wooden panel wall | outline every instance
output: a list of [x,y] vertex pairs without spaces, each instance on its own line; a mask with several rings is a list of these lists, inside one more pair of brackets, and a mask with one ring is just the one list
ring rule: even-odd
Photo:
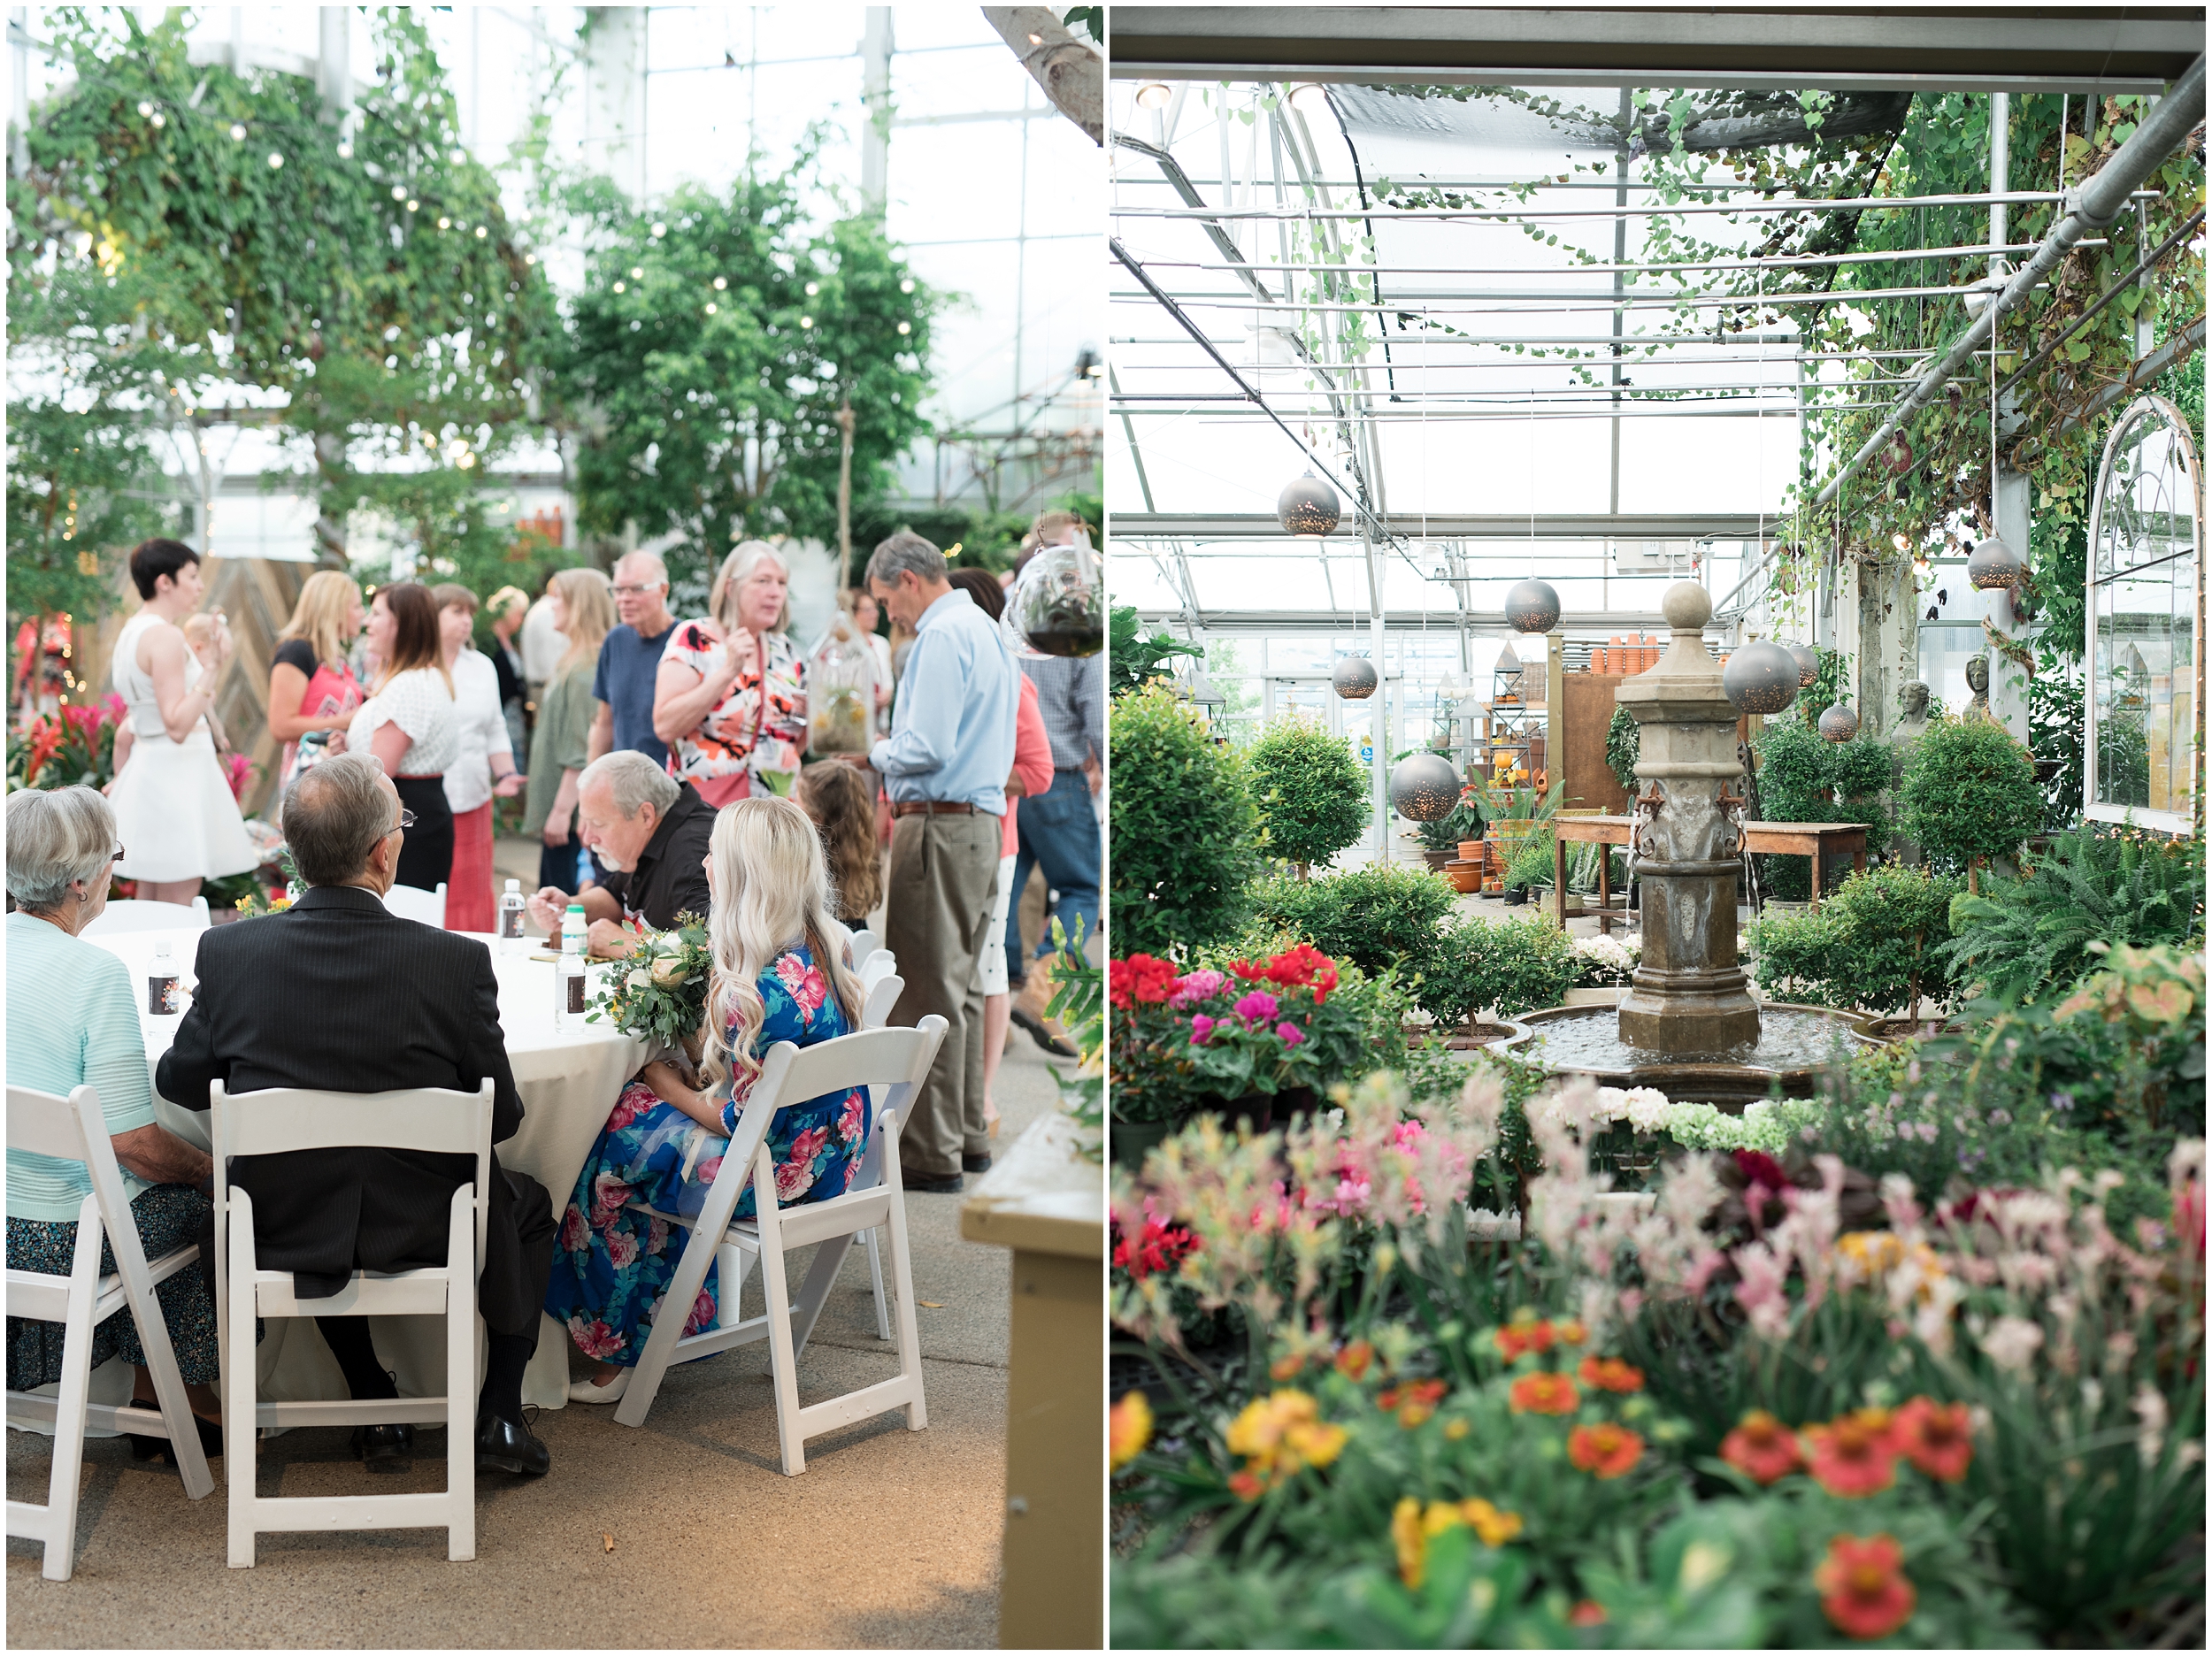
[[1616,708],[1616,693],[1624,675],[1603,675],[1585,671],[1563,674],[1563,729],[1565,788],[1562,801],[1562,809],[1597,809],[1611,816],[1627,813],[1630,798],[1605,764],[1606,735]]

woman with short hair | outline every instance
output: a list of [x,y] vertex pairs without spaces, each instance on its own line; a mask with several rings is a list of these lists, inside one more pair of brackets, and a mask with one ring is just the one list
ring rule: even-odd
[[436,606],[426,587],[405,581],[380,588],[373,599],[365,637],[380,664],[369,698],[357,712],[348,731],[348,751],[376,756],[412,816],[398,862],[396,884],[431,892],[449,881],[454,853],[454,823],[443,785],[444,772],[458,761],[461,749],[453,679],[444,660]]
[[580,842],[575,827],[580,775],[589,762],[589,732],[596,709],[593,686],[600,648],[617,616],[609,577],[595,569],[572,568],[555,574],[547,592],[556,630],[568,640],[541,698],[531,748],[524,832],[541,838],[538,885],[569,891],[580,890]]
[[326,753],[344,751],[344,735],[365,695],[348,661],[352,644],[366,621],[358,586],[349,574],[326,569],[308,577],[273,656],[265,724],[269,735],[284,744],[276,792],[279,797],[296,774],[299,741],[311,732],[332,732]]
[[439,616],[442,658],[454,686],[461,753],[444,775],[444,790],[454,820],[455,849],[447,896],[445,930],[488,934],[495,926],[493,858],[493,800],[519,794],[524,784],[514,765],[507,726],[501,705],[498,675],[492,662],[470,646],[478,601],[467,586],[448,582],[431,591]]
[[[708,924],[716,970],[704,1025],[706,1086],[696,1090],[679,1083],[662,1064],[625,1087],[575,1185],[559,1231],[545,1307],[593,1365],[593,1375],[571,1385],[572,1399],[608,1404],[618,1399],[650,1334],[655,1307],[672,1279],[684,1244],[667,1222],[634,1211],[628,1202],[694,1219],[701,1212],[770,1047],[782,1040],[805,1047],[857,1030],[864,993],[846,959],[842,932],[829,914],[829,881],[818,832],[795,801],[765,797],[737,801],[718,815],[706,862],[713,900]],[[857,1172],[872,1126],[867,1089],[856,1086],[780,1108],[764,1131],[780,1206],[787,1208],[844,1194]],[[714,1322],[718,1284],[711,1268],[696,1301],[682,1310],[686,1334]],[[755,1193],[749,1188],[735,1210],[741,1220],[756,1213]]]
[[664,655],[656,684],[653,731],[670,748],[669,770],[717,808],[758,794],[792,795],[809,738],[805,662],[787,632],[789,567],[781,552],[766,541],[741,542],[725,559],[711,587],[708,616],[680,624]]
[[[96,1090],[139,1238],[148,1259],[157,1259],[195,1242],[210,1213],[211,1157],[157,1123],[131,973],[120,958],[80,938],[105,906],[111,867],[123,854],[111,803],[90,787],[10,794],[5,807],[7,893],[17,907],[6,916],[6,1075],[9,1085],[65,1098],[80,1085]],[[10,1149],[6,1156],[7,1267],[66,1276],[73,1268],[80,1208],[93,1186],[83,1162]],[[215,1305],[200,1271],[185,1270],[157,1285],[155,1292],[207,1453],[220,1454]],[[61,1379],[65,1331],[62,1323],[10,1316],[6,1325],[9,1390],[29,1391]],[[138,1329],[127,1307],[95,1326],[90,1360],[95,1367],[119,1353],[135,1368],[134,1398],[151,1404],[155,1394]],[[143,1460],[168,1452],[165,1439],[132,1435],[134,1455]],[[101,1271],[116,1272],[111,1243],[104,1243]]]

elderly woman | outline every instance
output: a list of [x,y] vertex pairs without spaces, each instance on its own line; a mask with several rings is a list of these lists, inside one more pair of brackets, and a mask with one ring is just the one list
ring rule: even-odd
[[710,616],[679,624],[664,654],[656,683],[653,728],[670,750],[669,770],[717,808],[757,794],[792,795],[809,738],[804,659],[787,634],[789,570],[780,551],[764,541],[746,541],[732,549],[710,591]]
[[[709,928],[716,971],[707,1003],[705,1086],[690,1086],[669,1064],[655,1063],[625,1089],[577,1181],[559,1232],[545,1306],[593,1365],[592,1376],[572,1384],[572,1400],[611,1404],[622,1395],[683,1250],[665,1223],[627,1209],[628,1200],[691,1218],[701,1211],[770,1046],[783,1039],[806,1047],[858,1028],[864,993],[849,967],[844,932],[830,916],[828,877],[818,832],[795,801],[763,798],[736,802],[718,816],[705,863],[713,896]],[[782,1208],[842,1195],[857,1170],[872,1122],[866,1090],[856,1087],[789,1104],[778,1110],[764,1132]],[[711,1269],[695,1304],[684,1309],[686,1333],[714,1322],[718,1285]],[[755,1193],[748,1189],[736,1208],[740,1219],[755,1214]]]
[[[97,1091],[143,1252],[156,1259],[197,1240],[210,1213],[211,1157],[157,1124],[130,972],[120,959],[78,936],[105,907],[112,865],[123,856],[111,805],[93,788],[74,786],[48,792],[19,791],[5,801],[6,886],[17,908],[6,916],[7,1084],[62,1097],[85,1084]],[[80,1205],[93,1187],[84,1162],[9,1149],[6,1160],[7,1267],[65,1275],[72,1269]],[[187,1270],[157,1285],[156,1292],[207,1453],[220,1454],[216,1307],[201,1273]],[[8,1387],[28,1391],[62,1377],[63,1325],[12,1316],[7,1320]],[[133,1315],[126,1307],[93,1330],[93,1364],[120,1353],[135,1368],[135,1399],[152,1403],[155,1394]],[[142,1460],[169,1453],[165,1439],[132,1435],[134,1455]],[[118,1269],[111,1246],[103,1245],[102,1272]]]

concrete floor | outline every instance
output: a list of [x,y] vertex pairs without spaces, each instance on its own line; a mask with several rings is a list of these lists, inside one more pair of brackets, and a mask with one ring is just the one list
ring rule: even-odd
[[[554,1457],[550,1476],[530,1483],[493,1473],[479,1481],[477,1559],[449,1563],[443,1533],[424,1530],[264,1536],[254,1569],[227,1568],[222,1462],[211,1496],[188,1502],[173,1469],[134,1463],[120,1438],[87,1443],[74,1579],[44,1582],[35,1545],[7,1542],[7,1641],[14,1647],[987,1647],[995,1645],[1002,1518],[1010,1255],[958,1238],[959,1196],[909,1195],[908,1210],[931,1425],[917,1435],[895,1414],[810,1442],[804,1476],[787,1480],[780,1473],[766,1347],[758,1344],[671,1371],[643,1430],[616,1425],[611,1408],[578,1406],[539,1414],[534,1428]],[[384,1493],[443,1488],[443,1430],[426,1431],[411,1476],[368,1479],[339,1429],[305,1428],[259,1445],[263,1494]],[[799,1367],[803,1403],[889,1376],[896,1361],[876,1336],[864,1253],[853,1250]],[[1018,1031],[997,1083],[1004,1144],[1057,1100],[1046,1056]],[[9,1498],[44,1502],[51,1440],[11,1430],[6,1458]],[[758,1309],[757,1283],[748,1287],[746,1315]]]

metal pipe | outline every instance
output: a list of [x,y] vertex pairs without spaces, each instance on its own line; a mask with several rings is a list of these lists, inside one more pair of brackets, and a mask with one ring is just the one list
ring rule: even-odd
[[2111,302],[2133,287],[2143,276],[2203,224],[2206,211],[2200,206],[2157,249],[2147,256],[2127,277],[2116,283],[2082,311],[2064,330],[2049,341],[2031,358],[2000,384],[2000,395],[2012,388],[2053,355],[2055,350]]
[[[1840,198],[1797,197],[1747,203],[1683,203],[1642,206],[1623,203],[1609,206],[1546,209],[1474,207],[1376,208],[1371,211],[1303,208],[1185,209],[1114,206],[1109,210],[1111,216],[1150,218],[1169,220],[1189,218],[1207,218],[1365,219],[1533,219],[1722,214],[1739,215],[1846,211],[1883,211],[1920,207],[1986,206],[1993,203],[2028,204],[2062,200],[2062,190],[2023,191],[1914,196]],[[1632,183],[1609,183],[1587,187],[1620,191],[1658,188]],[[1563,187],[1547,183],[1537,187],[1540,192]],[[1123,180],[1137,188],[1142,180]]]
[[[1987,256],[1995,260],[2008,253],[2032,252],[2036,244],[2007,244],[1996,238],[1989,243],[1827,255],[1778,255],[1770,257],[1660,263],[1632,262],[1578,264],[1557,267],[1561,273],[1574,275],[1637,274],[1662,275],[1684,272],[1783,270],[1835,267]],[[1287,263],[1279,268],[1305,272],[1410,276],[1529,275],[1545,267],[1523,264],[1486,266],[1454,264],[1424,266],[1365,264],[1298,263]],[[1210,264],[1195,260],[1156,258],[1150,262],[1160,268],[1219,272],[1245,271],[1246,264]]]
[[2134,191],[2203,118],[2205,62],[2200,54],[2106,165],[2068,194],[2068,208],[2036,252],[1941,357],[1933,364],[1816,497],[1816,506],[1833,501],[1846,481],[1949,381],[1953,374],[1983,343],[1993,338],[1998,321],[2060,264],[2089,231],[2104,229],[2115,221]]

